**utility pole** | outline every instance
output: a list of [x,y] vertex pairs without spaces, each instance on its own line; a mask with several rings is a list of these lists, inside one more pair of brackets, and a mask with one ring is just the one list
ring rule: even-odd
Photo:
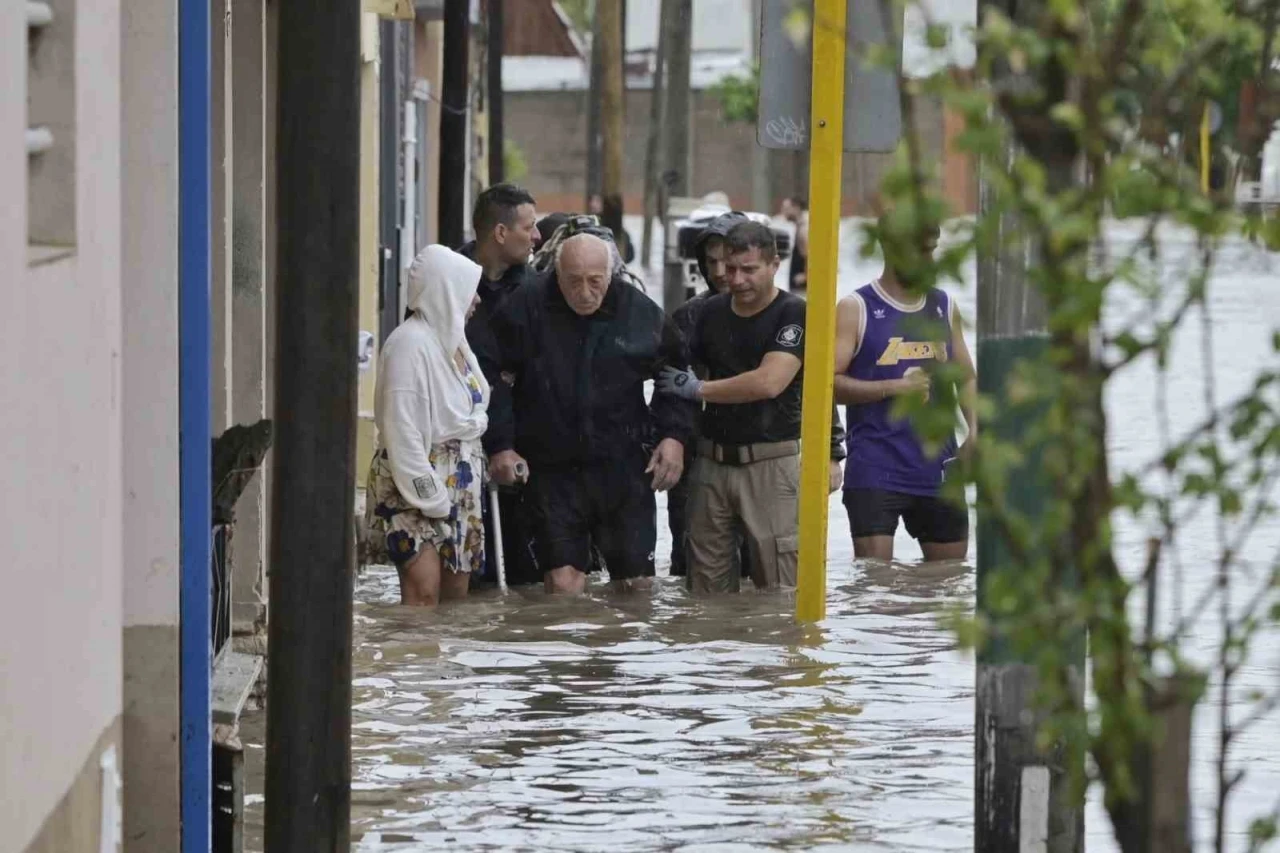
[[[1018,653],[999,620],[991,615],[989,600],[992,583],[1021,569],[1004,544],[1001,532],[992,517],[980,511],[977,520],[977,612],[992,619],[992,637],[978,653],[975,699],[975,849],[992,853],[1020,853],[1030,848],[1055,853],[1081,853],[1084,845],[1084,818],[1082,804],[1071,789],[1071,773],[1083,757],[1067,752],[1072,746],[1053,744],[1047,751],[1037,747],[1037,733],[1045,718],[1036,706],[1037,666]],[[1054,485],[1046,481],[1038,447],[1027,447],[1028,425],[1036,416],[1010,398],[1009,387],[1019,361],[1046,359],[1050,342],[1047,305],[1027,275],[1041,251],[1023,232],[1015,215],[1001,211],[1001,199],[987,172],[1011,169],[1018,145],[1010,139],[1001,162],[980,165],[979,217],[1000,216],[998,233],[1004,240],[993,250],[981,244],[978,257],[977,344],[979,393],[993,402],[992,415],[983,425],[984,435],[1020,444],[1026,452],[1023,461],[1008,472],[1008,493],[1001,498],[1033,520],[1044,515]],[[1046,165],[1049,192],[1060,193],[1073,184],[1076,155],[1046,133],[1030,143],[1038,160]],[[1009,0],[983,0],[1022,26],[1035,26],[1038,4],[1015,4]],[[1073,640],[1069,654],[1079,692],[1084,682],[1084,640]],[[1061,90],[1068,75],[1041,71],[1042,77],[1057,78]],[[1065,89],[1055,94],[1059,100],[1066,97]],[[1055,92],[1045,95],[1054,104]],[[1011,73],[1001,68],[996,77]]]
[[350,848],[352,609],[355,546],[353,517],[356,439],[359,234],[360,7],[345,0],[316,0],[279,5],[277,161],[278,213],[276,363],[269,633],[265,846],[275,853],[344,853]]
[[[834,361],[842,174],[844,151],[844,100],[848,10],[845,0],[815,0],[814,17],[823,24],[813,27],[812,41],[809,157],[814,178],[810,183],[810,242],[807,328],[804,343],[805,360],[814,365],[831,365]],[[833,370],[806,370],[802,381],[801,444],[796,618],[807,623],[825,619],[827,518],[831,422],[833,415]]]
[[[1042,720],[1033,710],[1037,681],[1035,665],[1020,660],[1008,643],[996,638],[982,649],[977,661],[975,752],[975,849],[995,853],[1018,853],[1024,833],[1050,840],[1050,826],[1057,823],[1057,835],[1075,836],[1076,844],[1041,846],[1037,849],[1066,853],[1081,849],[1083,816],[1070,814],[1061,764],[1055,772],[1036,747],[1036,732]],[[1007,384],[1019,359],[1042,357],[1048,347],[1047,312],[1042,297],[1028,279],[1026,246],[1003,246],[996,253],[980,253],[978,263],[977,341],[979,391],[993,399],[995,415],[982,425],[985,434],[1013,440],[1026,423],[1003,414],[1020,410],[1008,404]],[[993,522],[978,512],[977,612],[987,612],[988,587],[1001,573],[1017,569]],[[1035,458],[1028,458],[1020,472],[1011,470],[1008,482],[1017,492],[1016,505],[1032,517],[1046,504],[1047,492]],[[989,216],[997,207],[994,190],[982,172],[995,166],[981,165],[978,216]],[[1050,793],[1057,789],[1059,803],[1053,808]],[[1017,225],[1009,221],[1000,223],[1002,232]],[[1023,815],[1033,815],[1030,825],[1024,825]]]
[[617,0],[597,0],[592,5],[592,24],[591,57],[587,107],[587,160],[585,182],[584,205],[588,204],[591,196],[601,192],[602,177],[601,150],[601,104],[603,79],[602,40],[600,17],[602,7]]
[[[772,213],[772,185],[770,169],[771,151],[760,144],[751,146],[751,203],[754,210],[766,213]],[[751,3],[752,23],[752,52],[753,66],[758,75],[761,60],[760,44],[762,10],[759,3]]]
[[489,0],[487,11],[487,30],[488,46],[487,53],[489,150],[489,183],[494,184],[503,182],[505,178],[502,69],[504,44],[504,0]]
[[641,261],[646,270],[650,268],[652,249],[652,227],[654,218],[660,215],[660,207],[663,196],[659,182],[661,167],[659,144],[662,138],[665,106],[665,63],[667,28],[663,23],[673,11],[673,0],[661,0],[658,34],[652,79],[648,129],[646,141],[644,180],[644,192]]
[[624,128],[626,119],[626,99],[625,95],[626,89],[625,79],[626,69],[626,55],[627,9],[628,5],[627,0],[618,0],[619,11],[618,16],[618,22],[620,53],[620,66],[623,70],[623,82],[622,86],[623,94],[620,111]]
[[[603,224],[612,229],[620,249],[625,253],[625,233],[622,227],[623,199],[623,114],[624,80],[621,5],[614,0],[597,4],[596,15],[597,32],[601,35],[598,47],[602,73],[600,96],[601,138],[601,195],[604,202]],[[593,55],[598,46],[593,45]]]
[[468,154],[470,149],[467,131],[469,108],[469,72],[470,0],[444,0],[444,42],[442,78],[440,145],[440,168],[438,241],[449,247],[461,246],[464,237],[466,216],[465,206]]
[[[692,0],[671,0],[669,15],[664,2],[663,27],[669,28],[665,35],[667,52],[667,79],[664,130],[666,137],[663,182],[666,197],[688,195],[690,188],[690,144],[691,97],[690,86],[692,22]],[[664,265],[664,308],[669,315],[685,301],[683,266],[674,254],[674,246],[665,246],[667,256]]]

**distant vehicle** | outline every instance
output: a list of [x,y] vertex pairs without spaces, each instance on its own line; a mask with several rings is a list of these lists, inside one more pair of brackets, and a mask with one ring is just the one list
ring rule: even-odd
[[[731,211],[730,206],[705,199],[671,199],[668,223],[668,251],[674,250],[682,264],[687,298],[691,298],[708,286],[701,274],[694,252],[694,247],[706,223],[717,216]],[[778,289],[789,290],[792,245],[794,240],[794,225],[784,220],[775,220],[767,214],[743,211],[751,220],[770,226],[774,233],[781,262],[774,278]]]

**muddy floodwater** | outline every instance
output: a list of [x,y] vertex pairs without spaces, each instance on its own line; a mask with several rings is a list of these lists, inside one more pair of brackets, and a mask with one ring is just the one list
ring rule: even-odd
[[[946,612],[973,607],[973,546],[965,563],[920,566],[918,548],[900,531],[893,565],[854,562],[844,509],[831,502],[828,618],[818,626],[797,627],[788,595],[751,593],[693,600],[676,579],[663,579],[651,596],[614,596],[597,582],[582,599],[550,598],[535,588],[493,593],[432,613],[399,607],[394,571],[371,567],[358,580],[355,616],[352,840],[358,851],[499,850],[580,851],[810,849],[921,851],[972,849],[974,663],[939,620]],[[1242,392],[1259,369],[1277,364],[1269,336],[1280,321],[1280,259],[1237,244],[1228,250],[1211,287],[1215,391],[1219,402]],[[1141,364],[1115,381],[1108,394],[1114,467],[1137,469],[1158,453],[1159,409],[1154,369]],[[1248,820],[1276,806],[1280,783],[1280,717],[1272,713],[1238,741],[1234,765],[1247,772],[1229,813],[1234,849],[1244,850]],[[1202,512],[1179,530],[1179,584],[1170,579],[1160,602],[1163,622],[1184,614],[1213,578],[1215,531],[1212,515]],[[1174,438],[1204,418],[1202,339],[1195,325],[1177,339],[1166,398]],[[1216,708],[1196,717],[1193,780],[1196,832],[1203,843],[1210,837],[1215,779]],[[1280,688],[1280,639],[1274,630],[1263,633],[1232,697],[1233,715],[1247,716],[1251,692]],[[245,722],[251,784],[248,849],[261,849],[263,713]],[[1272,519],[1247,539],[1239,600],[1280,551],[1280,531]],[[1117,552],[1131,572],[1140,564],[1148,528],[1117,518]],[[1190,628],[1188,652],[1199,661],[1216,654],[1219,627],[1212,610]],[[1089,851],[1113,851],[1109,823],[1094,796],[1087,811]],[[873,261],[842,266],[842,292],[867,282],[878,272]],[[1144,306],[1119,298],[1107,314],[1118,325]],[[973,319],[972,283],[955,291],[967,318]],[[660,565],[669,552],[663,505],[660,501]]]

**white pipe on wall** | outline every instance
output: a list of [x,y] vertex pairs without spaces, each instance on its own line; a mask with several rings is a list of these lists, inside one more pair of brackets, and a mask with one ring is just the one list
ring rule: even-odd
[[404,102],[404,130],[402,138],[405,186],[402,193],[403,203],[400,252],[402,281],[417,252],[416,227],[416,202],[420,177],[417,159],[417,108],[413,99]]

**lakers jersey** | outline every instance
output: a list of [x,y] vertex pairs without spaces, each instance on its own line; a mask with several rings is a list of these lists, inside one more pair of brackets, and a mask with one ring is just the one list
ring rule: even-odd
[[[951,356],[951,300],[943,290],[931,289],[915,304],[906,305],[888,296],[876,281],[855,291],[863,306],[863,326],[861,343],[848,368],[847,375],[863,381],[897,380],[916,370],[930,370],[935,363],[948,361]],[[892,418],[893,396],[880,401],[847,406],[845,489],[874,489],[927,496],[936,495],[942,481],[944,463],[954,456],[956,448],[952,438],[937,457],[927,457],[910,422]]]

